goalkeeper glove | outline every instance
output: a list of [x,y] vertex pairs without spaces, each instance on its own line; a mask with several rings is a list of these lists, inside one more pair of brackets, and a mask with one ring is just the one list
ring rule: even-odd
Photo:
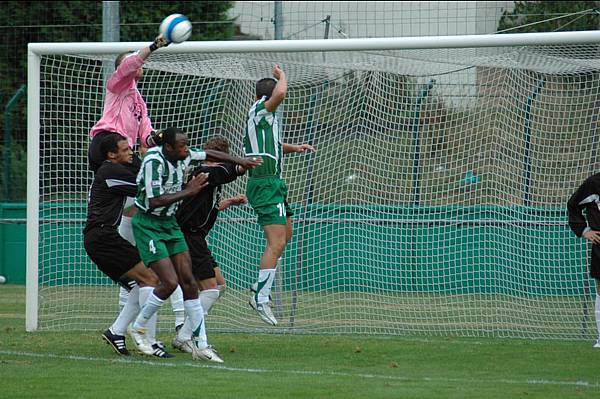
[[163,144],[163,140],[164,132],[161,130],[155,130],[157,131],[152,131],[146,140],[148,142],[146,143],[148,147],[159,146]]
[[153,52],[158,49],[164,47],[168,46],[170,43],[161,35],[160,35],[155,38],[153,43],[149,46],[151,52]]

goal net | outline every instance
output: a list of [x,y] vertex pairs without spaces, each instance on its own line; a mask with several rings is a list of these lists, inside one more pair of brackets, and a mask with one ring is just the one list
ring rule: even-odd
[[[569,231],[565,203],[579,184],[597,169],[600,56],[597,31],[565,34],[535,34],[464,37],[445,46],[446,38],[226,43],[189,42],[157,51],[147,61],[139,89],[146,99],[154,128],[182,127],[197,148],[213,135],[225,135],[234,154],[241,157],[246,115],[254,100],[254,81],[271,75],[273,64],[280,64],[290,80],[288,94],[278,112],[285,143],[310,143],[318,149],[315,154],[286,154],[283,175],[289,186],[288,201],[294,211],[294,236],[281,259],[273,298],[278,327],[266,327],[248,305],[249,287],[255,280],[265,240],[249,205],[224,210],[209,237],[209,245],[227,280],[228,289],[207,318],[207,331],[250,331],[336,334],[450,335],[572,339],[589,339],[595,335],[593,308],[594,283],[587,275],[588,246]],[[60,45],[30,48],[29,126],[28,263],[28,330],[99,330],[108,327],[118,312],[118,288],[86,257],[82,236],[91,177],[86,158],[90,129],[102,113],[105,66],[124,50],[141,48],[145,43],[99,44],[62,49]],[[173,314],[167,302],[158,315],[160,331],[173,331]],[[224,187],[225,197],[245,192],[246,176]],[[552,37],[551,45],[540,39]]]

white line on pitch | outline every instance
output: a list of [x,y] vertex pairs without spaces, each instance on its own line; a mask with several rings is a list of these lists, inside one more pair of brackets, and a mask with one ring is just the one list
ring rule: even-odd
[[285,370],[281,369],[275,370],[252,368],[241,368],[199,363],[195,362],[174,363],[146,360],[137,360],[120,357],[111,359],[70,355],[64,355],[21,352],[0,350],[0,355],[69,360],[96,361],[101,362],[146,365],[164,367],[180,367],[205,368],[219,370],[251,373],[278,374],[285,373],[299,375],[310,375],[335,376],[357,378],[394,380],[407,381],[422,381],[433,382],[437,381],[446,382],[469,383],[501,383],[511,385],[548,385],[571,386],[594,388],[600,388],[600,384],[586,381],[561,381],[542,379],[515,380],[511,379],[479,379],[457,378],[414,377],[389,375],[367,374],[357,374],[341,372],[316,371],[298,370]]

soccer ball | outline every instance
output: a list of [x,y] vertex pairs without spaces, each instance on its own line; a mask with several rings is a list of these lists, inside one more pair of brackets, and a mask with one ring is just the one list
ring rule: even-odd
[[187,40],[191,36],[192,30],[192,25],[188,18],[181,14],[172,14],[165,18],[162,22],[159,28],[159,32],[168,42],[177,43],[181,43]]

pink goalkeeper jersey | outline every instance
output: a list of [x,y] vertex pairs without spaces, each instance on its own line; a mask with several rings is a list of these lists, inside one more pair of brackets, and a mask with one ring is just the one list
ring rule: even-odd
[[138,54],[134,53],[123,60],[107,81],[105,103],[102,117],[93,127],[89,133],[92,138],[100,132],[106,131],[119,133],[127,139],[133,149],[139,136],[141,143],[146,146],[146,140],[153,129],[148,113],[146,104],[138,90],[135,78],[138,69],[143,65],[144,61]]

